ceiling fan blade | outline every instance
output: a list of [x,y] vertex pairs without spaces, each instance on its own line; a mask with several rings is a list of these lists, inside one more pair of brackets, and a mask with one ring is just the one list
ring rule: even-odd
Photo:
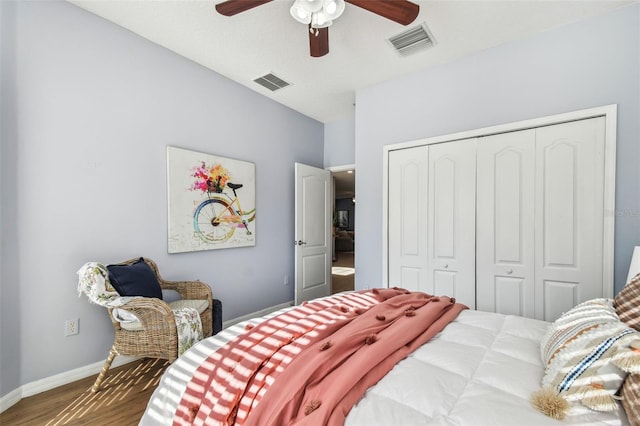
[[216,4],[215,9],[221,14],[225,16],[231,16],[248,10],[266,3],[273,1],[274,0],[229,0]]
[[309,31],[310,53],[311,57],[320,57],[328,54],[329,50],[329,46],[328,27],[317,29],[312,29],[309,24]]
[[408,25],[416,19],[419,13],[419,5],[405,0],[346,0],[344,1],[396,22],[403,25]]

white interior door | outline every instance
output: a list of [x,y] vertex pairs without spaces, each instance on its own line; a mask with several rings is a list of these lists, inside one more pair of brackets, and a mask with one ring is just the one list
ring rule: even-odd
[[331,212],[331,177],[329,171],[298,163],[295,164],[295,303],[299,304],[306,300],[327,296],[331,293],[331,251],[332,247],[331,234],[332,217]]
[[428,207],[427,224],[428,242],[427,246],[428,254],[427,275],[433,287],[432,294],[454,296],[457,301],[466,305],[471,309],[476,308],[475,269],[476,150],[476,137],[447,143],[430,145],[428,164]]
[[535,318],[534,265],[534,206],[535,146],[535,130],[531,129],[483,137],[479,140],[477,150],[477,251],[476,255],[477,291],[477,309],[485,311]]

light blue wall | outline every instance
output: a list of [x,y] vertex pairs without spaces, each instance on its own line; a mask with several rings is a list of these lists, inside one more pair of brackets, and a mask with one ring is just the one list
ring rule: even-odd
[[380,286],[382,268],[361,265],[380,265],[382,260],[382,234],[374,231],[382,229],[382,151],[384,145],[397,143],[610,104],[618,104],[615,255],[615,288],[617,292],[624,284],[633,245],[640,245],[640,67],[640,5],[635,4],[592,19],[551,30],[524,40],[487,50],[451,63],[362,90],[357,93],[356,128],[357,201],[356,222],[356,289]]
[[[323,167],[323,125],[77,7],[61,1],[2,3],[2,70],[15,68],[16,99],[7,105],[3,90],[2,175],[2,288],[1,395],[33,381],[105,359],[114,333],[104,309],[76,296],[77,269],[87,261],[114,262],[142,255],[155,259],[166,279],[199,279],[213,286],[214,296],[222,300],[225,320],[294,299],[292,285],[282,285],[285,274],[293,278],[293,233],[294,161]],[[171,145],[253,162],[256,166],[257,237],[255,247],[167,255],[166,145]],[[63,337],[65,319],[80,318],[80,335]],[[5,37],[16,42],[15,50],[5,48]],[[4,120],[10,120],[15,132],[5,131]]]
[[326,168],[336,166],[350,165],[355,163],[355,124],[354,117],[351,116],[344,119],[326,123],[324,127],[325,131],[324,138],[324,165]]
[[17,198],[15,144],[7,141],[15,141],[16,135],[15,120],[15,64],[11,59],[15,54],[15,38],[14,34],[15,12],[15,4],[10,2],[0,2],[0,74],[0,244],[0,397],[14,389],[20,382],[20,336],[19,332],[20,302],[20,294],[17,282],[16,247],[17,237],[16,226],[16,207],[13,201]]

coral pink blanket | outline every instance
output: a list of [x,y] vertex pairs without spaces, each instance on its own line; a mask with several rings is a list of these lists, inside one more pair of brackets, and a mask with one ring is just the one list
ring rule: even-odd
[[249,329],[205,360],[195,373],[176,411],[173,425],[237,425],[297,424],[304,425],[343,424],[346,415],[368,388],[376,383],[397,363],[440,331],[466,307],[447,297],[435,297],[422,293],[411,293],[402,289],[378,289],[372,291],[344,294],[304,304]]

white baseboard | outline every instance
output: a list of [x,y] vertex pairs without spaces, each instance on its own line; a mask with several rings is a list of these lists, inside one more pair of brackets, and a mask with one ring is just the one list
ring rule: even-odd
[[[2,412],[19,402],[22,398],[31,396],[87,377],[98,374],[102,368],[104,361],[100,361],[89,365],[58,374],[26,384],[0,398],[0,412]],[[264,316],[284,308],[289,307],[294,305],[294,300],[270,307],[239,317],[223,322],[223,329],[246,320],[256,317]],[[117,356],[114,361],[111,368],[123,365],[138,359],[137,357],[123,356]]]
[[240,322],[248,320],[253,318],[267,315],[271,313],[294,305],[294,301],[292,300],[288,302],[273,306],[248,314],[223,322],[223,329],[225,329]]
[[0,399],[0,413],[3,412],[20,401],[22,397],[20,388],[12,391],[7,394]]
[[[0,412],[2,412],[19,402],[22,398],[31,396],[88,377],[99,374],[105,362],[101,361],[82,367],[28,383],[0,398]],[[113,361],[111,369],[134,361],[139,357],[123,356],[117,356]]]

